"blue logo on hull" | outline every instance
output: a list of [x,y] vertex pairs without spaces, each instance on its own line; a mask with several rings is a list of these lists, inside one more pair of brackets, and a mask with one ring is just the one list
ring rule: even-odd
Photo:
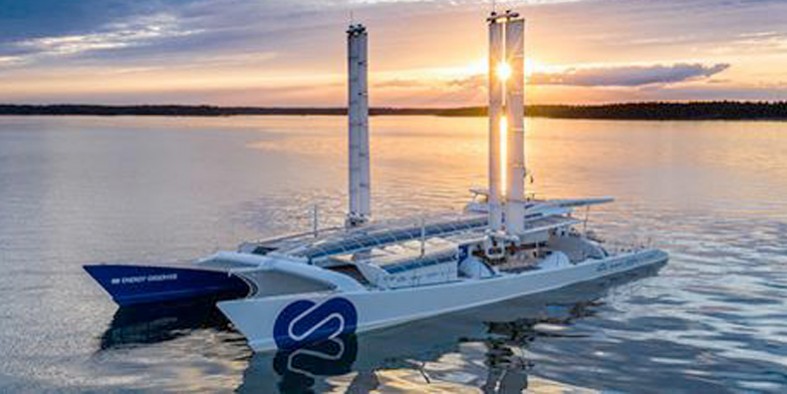
[[279,349],[294,349],[313,343],[336,337],[343,334],[350,334],[355,332],[357,325],[357,311],[353,304],[347,299],[340,297],[334,297],[319,304],[308,300],[300,300],[287,305],[279,314],[276,319],[273,330],[274,341]]

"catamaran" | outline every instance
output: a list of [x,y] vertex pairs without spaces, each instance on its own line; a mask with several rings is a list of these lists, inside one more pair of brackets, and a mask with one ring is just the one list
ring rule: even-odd
[[342,228],[319,230],[315,217],[314,231],[242,244],[236,252],[220,252],[200,261],[193,268],[96,265],[84,267],[122,305],[220,294],[224,300],[216,304],[248,341],[254,351],[289,350],[344,335],[368,331],[539,293],[646,267],[665,265],[669,257],[664,251],[643,246],[612,249],[605,242],[576,228],[583,222],[571,214],[575,208],[612,202],[611,198],[545,200],[525,197],[524,118],[524,19],[509,11],[487,17],[489,33],[489,188],[472,190],[476,197],[461,213],[380,221],[371,221],[367,73],[367,28],[357,23],[348,28],[349,212]]

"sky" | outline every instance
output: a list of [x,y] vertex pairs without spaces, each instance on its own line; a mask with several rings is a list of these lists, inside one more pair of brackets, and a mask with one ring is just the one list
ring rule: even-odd
[[[369,31],[370,102],[372,106],[449,107],[485,104],[487,32],[485,18],[494,5],[491,1],[463,0],[0,0],[0,103],[169,104],[193,104],[259,106],[344,106],[346,101],[346,27],[351,21],[364,23]],[[787,0],[522,0],[495,2],[497,10],[514,9],[527,18],[526,45],[527,102],[535,104],[582,104],[661,100],[787,100]]]

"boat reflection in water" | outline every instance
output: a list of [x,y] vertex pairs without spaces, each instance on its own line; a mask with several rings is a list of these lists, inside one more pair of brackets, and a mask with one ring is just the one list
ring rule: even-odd
[[[332,390],[356,392],[368,392],[385,386],[406,389],[429,388],[450,390],[465,387],[479,387],[490,393],[518,392],[529,387],[528,372],[537,362],[527,357],[526,352],[531,343],[540,338],[580,337],[590,335],[571,327],[574,321],[593,315],[596,308],[604,303],[597,301],[613,286],[655,274],[662,266],[655,266],[535,296],[531,296],[481,308],[410,323],[405,325],[359,335],[343,335],[324,342],[277,353],[256,353],[251,358],[238,392],[322,392]],[[458,352],[482,352],[483,365],[450,359]],[[543,379],[537,379],[539,385],[549,384]],[[436,367],[430,369],[429,362],[438,362]]]
[[215,306],[216,300],[211,298],[192,300],[188,302],[161,304],[153,306],[147,305],[120,307],[115,313],[109,326],[100,339],[100,350],[108,350],[120,347],[159,343],[176,339],[188,335],[195,330],[204,329],[211,329],[221,331],[232,331],[229,322]]
[[[280,378],[273,381],[278,381],[278,389],[283,392],[302,392],[308,390],[315,385],[316,381],[325,377],[339,376],[351,373],[358,354],[358,340],[356,334],[345,334],[319,343],[307,345],[301,348],[289,351],[280,351],[275,354],[272,364],[273,369]],[[268,364],[262,366],[269,368]]]

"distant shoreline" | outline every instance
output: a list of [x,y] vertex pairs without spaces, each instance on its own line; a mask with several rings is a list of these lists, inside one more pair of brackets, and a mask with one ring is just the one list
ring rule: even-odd
[[[567,119],[646,120],[787,120],[787,101],[768,102],[707,101],[682,103],[656,102],[626,103],[597,105],[538,105],[526,106],[526,116]],[[294,107],[236,107],[173,105],[140,105],[122,106],[69,104],[55,105],[26,105],[0,104],[0,115],[47,116],[155,116],[204,117],[254,115],[288,115],[297,116],[320,115],[346,115],[346,108]],[[486,107],[432,108],[404,108],[378,107],[370,109],[370,115],[395,115],[402,116],[427,115],[453,117],[477,117],[486,116]]]

